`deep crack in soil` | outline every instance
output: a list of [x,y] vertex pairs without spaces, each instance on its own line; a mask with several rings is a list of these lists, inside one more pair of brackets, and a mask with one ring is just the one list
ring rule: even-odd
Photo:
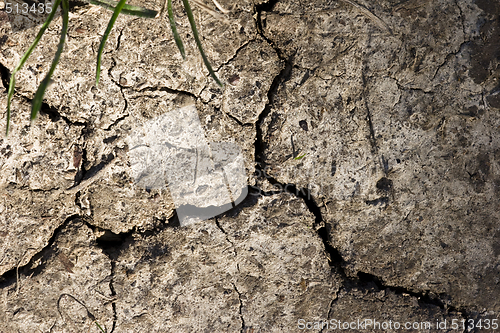
[[[278,1],[275,0],[256,6],[256,23],[258,34],[272,46],[285,66],[275,78],[268,92],[268,101],[256,124],[255,156],[256,168],[263,179],[272,185],[294,195],[299,198],[303,199],[308,209],[315,217],[314,226],[318,236],[321,240],[329,257],[328,261],[333,273],[339,275],[343,281],[342,289],[349,290],[354,288],[376,292],[383,290],[389,290],[399,295],[406,294],[417,298],[419,306],[424,307],[435,305],[449,313],[456,313],[467,319],[475,315],[468,313],[466,309],[457,309],[444,300],[452,299],[445,294],[435,295],[425,291],[416,292],[402,287],[384,285],[379,277],[363,272],[358,272],[356,277],[349,276],[345,270],[345,263],[339,251],[332,245],[328,230],[329,226],[323,219],[320,208],[307,188],[299,188],[294,184],[282,184],[265,172],[267,166],[265,152],[267,146],[263,136],[262,125],[271,112],[279,87],[290,79],[294,64],[294,55],[284,58],[284,52],[278,48],[274,42],[264,35],[261,17],[262,11],[271,11]],[[369,124],[372,148],[378,155],[378,151],[370,113],[367,106],[367,120]],[[273,191],[262,195],[273,195],[284,191]],[[389,199],[385,197],[377,200]]]

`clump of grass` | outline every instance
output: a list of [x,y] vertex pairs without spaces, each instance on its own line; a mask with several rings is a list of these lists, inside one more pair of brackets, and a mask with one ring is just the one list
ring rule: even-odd
[[[52,75],[60,59],[63,49],[68,28],[69,14],[69,0],[55,0],[53,8],[49,15],[36,36],[34,41],[23,56],[11,75],[8,92],[6,136],[8,135],[10,127],[11,107],[12,98],[14,94],[15,80],[15,75],[23,66],[39,42],[55,15],[57,9],[61,4],[62,10],[63,26],[61,31],[61,35],[58,48],[48,73],[39,85],[32,103],[31,118],[32,123],[36,118],[41,108],[45,92],[49,84]],[[102,55],[108,37],[119,15],[123,14],[146,18],[156,18],[159,12],[152,10],[136,6],[127,5],[125,0],[120,0],[117,2],[110,0],[87,0],[90,4],[100,6],[109,10],[113,10],[113,14],[109,22],[106,30],[101,40],[97,58],[96,75],[96,85],[98,85],[100,77]],[[204,52],[195,23],[193,14],[188,0],[182,0],[193,34],[196,44],[209,73],[218,85],[222,87],[223,85],[214,72],[209,61]],[[177,31],[176,25],[172,8],[172,0],[168,0],[167,8],[168,16],[174,39],[184,60],[185,58],[185,53],[182,41]]]

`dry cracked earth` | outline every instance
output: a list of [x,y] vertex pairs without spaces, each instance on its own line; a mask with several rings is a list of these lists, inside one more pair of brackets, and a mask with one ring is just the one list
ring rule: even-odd
[[[194,42],[180,1],[174,1],[174,9],[188,58],[184,62],[176,47],[165,15],[152,19],[120,16],[109,38],[103,59],[101,81],[95,86],[95,64],[98,47],[111,13],[99,7],[72,1],[67,44],[38,118],[30,127],[30,101],[53,60],[62,23],[59,16],[50,26],[37,49],[16,77],[11,133],[0,141],[0,332],[272,332],[397,331],[406,324],[414,332],[493,332],[500,313],[500,2],[493,0],[317,0],[306,2],[283,0],[219,0],[223,13],[210,1],[205,2],[217,15],[193,4],[195,17],[207,55],[225,86],[221,89],[208,75]],[[250,192],[244,201],[229,211],[202,222],[180,227],[169,190],[139,187],[132,174],[127,136],[171,110],[194,104],[208,142],[231,142],[241,147]],[[17,29],[4,11],[0,12],[1,132],[5,131],[7,89],[11,73],[37,33],[40,25]],[[158,0],[128,2],[157,10],[164,4]],[[358,327],[357,321],[372,320],[372,326]]]

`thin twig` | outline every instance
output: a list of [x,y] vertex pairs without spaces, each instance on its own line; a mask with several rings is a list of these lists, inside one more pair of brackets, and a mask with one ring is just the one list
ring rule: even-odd
[[226,14],[230,13],[230,10],[225,9],[219,4],[217,0],[212,0],[212,1],[215,5],[222,13]]
[[87,317],[94,323],[95,323],[98,328],[103,332],[106,333],[107,331],[106,326],[104,330],[101,326],[100,326],[95,317],[89,310],[87,306],[81,301],[72,295],[70,294],[64,293],[59,296],[59,298],[57,302],[57,309],[62,319],[64,320],[60,307],[60,303],[61,299],[65,296],[69,297],[73,299],[78,303],[84,307],[87,313]]
[[358,9],[361,13],[369,18],[375,22],[379,28],[380,28],[385,31],[392,35],[393,34],[391,29],[390,28],[387,23],[386,23],[363,6],[360,5],[353,1],[349,0],[340,0],[351,5]]
[[118,153],[115,157],[102,168],[88,178],[82,181],[77,185],[69,188],[64,191],[65,194],[73,194],[78,192],[86,188],[99,179],[113,167],[119,159],[124,156],[122,154]]
[[192,2],[193,2],[199,6],[202,9],[215,18],[223,21],[226,23],[228,23],[229,22],[225,16],[218,12],[212,9],[208,6],[202,2],[198,0],[192,0]]

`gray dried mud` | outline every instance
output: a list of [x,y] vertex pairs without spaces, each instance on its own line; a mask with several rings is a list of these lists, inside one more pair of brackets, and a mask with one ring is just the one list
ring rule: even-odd
[[[218,0],[229,12],[221,20],[192,4],[207,55],[225,86],[221,89],[208,75],[192,37],[180,2],[174,2],[179,28],[186,46],[187,61],[183,61],[172,38],[167,17],[148,20],[120,16],[111,34],[104,54],[100,85],[95,87],[95,63],[97,50],[111,13],[97,7],[76,3],[72,6],[67,44],[37,120],[29,125],[30,101],[49,67],[60,36],[61,18],[54,21],[22,71],[17,74],[10,136],[0,138],[0,332],[102,332],[146,332],[334,332],[335,324],[367,319],[388,323],[431,323],[431,328],[414,328],[418,332],[458,331],[450,323],[483,323],[467,331],[480,331],[500,315],[500,5],[493,0],[377,1],[236,1]],[[178,225],[173,198],[165,188],[143,188],[134,177],[128,137],[168,111],[195,104],[207,141],[237,144],[242,152],[250,193],[242,203],[221,215],[183,227]],[[5,119],[9,76],[38,31],[39,26],[13,31],[6,15],[0,11],[0,115]],[[151,0],[140,4],[159,11],[163,2]],[[382,329],[367,326],[366,331],[399,331],[394,327]],[[446,329],[435,326],[446,321]]]

